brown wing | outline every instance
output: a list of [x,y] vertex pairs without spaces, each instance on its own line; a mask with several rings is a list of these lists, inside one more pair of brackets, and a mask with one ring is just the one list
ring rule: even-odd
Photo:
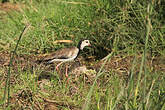
[[48,55],[43,59],[46,60],[49,61],[47,60],[58,59],[67,59],[73,56],[74,54],[75,56],[78,52],[78,48],[74,47],[69,47],[71,48],[65,48],[55,51],[57,52],[52,53],[49,55]]

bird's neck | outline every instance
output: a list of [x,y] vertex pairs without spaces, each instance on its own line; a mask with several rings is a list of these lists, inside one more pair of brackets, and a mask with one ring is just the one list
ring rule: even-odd
[[81,50],[81,40],[78,44],[77,48],[80,50]]
[[75,59],[79,56],[80,53],[83,49],[81,46],[82,41],[81,40],[78,44],[77,48],[79,49],[78,53]]
[[79,55],[81,51],[81,50],[80,48],[75,59],[77,59],[77,58]]
[[81,40],[78,44],[77,48],[80,50],[83,50],[84,47],[82,47],[82,42]]

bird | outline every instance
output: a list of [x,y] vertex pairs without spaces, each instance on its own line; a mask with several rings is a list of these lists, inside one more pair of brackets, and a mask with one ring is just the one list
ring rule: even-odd
[[[73,61],[77,58],[79,54],[84,48],[84,47],[89,46],[91,46],[90,41],[86,39],[84,40],[80,40],[76,48],[75,46],[73,47],[63,48],[56,51],[44,57],[43,61],[47,63],[45,64],[52,64],[54,62],[59,62],[55,68],[56,68],[56,71],[58,71],[58,67],[65,62],[68,62]],[[65,76],[68,77],[68,72],[67,74],[68,69],[67,71],[68,68],[66,66],[66,71]]]

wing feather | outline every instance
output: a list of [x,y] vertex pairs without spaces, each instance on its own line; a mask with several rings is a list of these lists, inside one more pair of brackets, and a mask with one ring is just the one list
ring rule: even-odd
[[72,48],[65,48],[55,51],[57,52],[51,53],[51,54],[46,56],[44,59],[46,61],[50,61],[56,59],[68,59],[74,56],[78,56],[77,55],[79,51],[79,49],[75,47],[70,47]]

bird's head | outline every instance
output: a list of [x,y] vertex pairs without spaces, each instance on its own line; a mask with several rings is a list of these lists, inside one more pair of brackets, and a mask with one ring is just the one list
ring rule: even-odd
[[84,47],[87,46],[91,46],[90,42],[88,41],[90,40],[83,40],[79,42],[79,46],[78,46],[82,51]]

